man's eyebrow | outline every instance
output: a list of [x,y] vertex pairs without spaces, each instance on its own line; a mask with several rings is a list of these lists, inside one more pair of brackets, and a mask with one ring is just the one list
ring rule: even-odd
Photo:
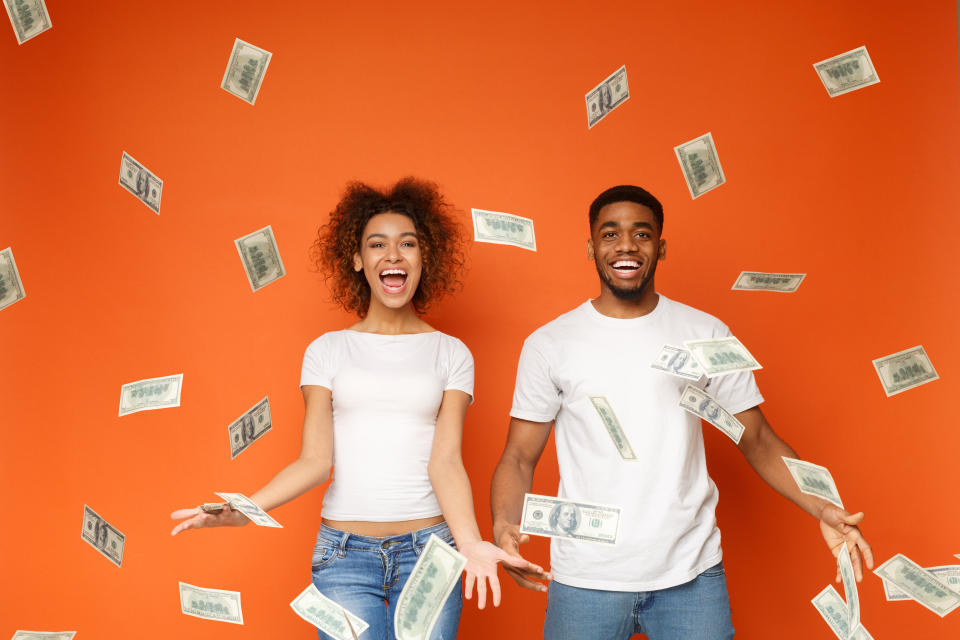
[[[632,228],[643,228],[652,229],[654,228],[652,224],[648,222],[644,221],[638,221],[633,223]],[[615,228],[619,228],[620,225],[615,221],[608,220],[602,223],[599,228],[602,229],[609,227]]]

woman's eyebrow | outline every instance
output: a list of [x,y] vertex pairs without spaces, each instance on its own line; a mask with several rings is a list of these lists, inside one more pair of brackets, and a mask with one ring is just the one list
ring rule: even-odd
[[[368,241],[372,238],[376,237],[381,238],[388,238],[387,234],[381,233],[372,233],[367,236],[366,241]],[[403,232],[399,234],[399,238],[400,237],[412,236],[416,238],[417,236],[416,232],[406,231],[408,232]]]

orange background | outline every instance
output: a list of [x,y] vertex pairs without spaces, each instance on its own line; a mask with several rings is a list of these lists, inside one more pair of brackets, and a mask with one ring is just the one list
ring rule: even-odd
[[[952,2],[720,3],[446,3],[48,2],[54,28],[19,47],[10,30],[0,29],[0,80],[6,91],[0,110],[0,248],[12,246],[28,297],[0,313],[2,414],[0,474],[3,486],[1,637],[17,629],[78,630],[78,638],[311,638],[316,633],[287,606],[310,579],[310,557],[323,494],[320,488],[273,512],[285,528],[200,531],[170,539],[169,511],[215,499],[214,490],[252,493],[298,453],[302,408],[298,385],[302,353],[312,338],[353,321],[329,303],[321,276],[311,272],[306,249],[349,179],[384,185],[408,173],[436,180],[459,208],[468,235],[470,206],[534,218],[538,252],[471,242],[463,291],[427,315],[437,327],[464,340],[476,356],[476,402],[466,419],[465,454],[482,529],[489,535],[489,480],[505,438],[517,357],[526,334],[598,292],[596,273],[584,253],[587,205],[603,188],[628,181],[650,188],[665,203],[669,258],[660,266],[659,291],[723,318],[765,366],[757,375],[770,423],[803,457],[831,468],[848,507],[868,513],[863,528],[880,562],[901,551],[924,566],[957,563],[955,373],[960,367],[956,294],[958,86],[956,8]],[[718,509],[735,624],[740,638],[832,638],[809,601],[835,574],[815,521],[767,488],[725,436],[707,425],[708,465],[722,495]],[[869,574],[860,588],[864,623],[876,638],[954,638],[960,633],[960,612],[942,620],[916,603],[885,603],[880,580]],[[546,599],[505,579],[504,604],[497,610],[464,609],[460,638],[539,638]],[[943,379],[886,399],[870,360],[917,345],[923,344]],[[690,198],[672,147],[711,130],[728,183],[694,201]],[[218,88],[235,36],[274,53],[254,107]],[[272,224],[288,274],[262,290],[250,292],[233,240]],[[811,64],[866,44],[882,83],[830,99]],[[245,626],[219,624],[180,615],[176,581],[243,592]],[[182,407],[117,418],[119,388],[126,382],[184,372]],[[625,63],[632,97],[593,129],[587,130],[583,94]],[[227,425],[268,394],[275,428],[233,462],[229,456]],[[164,180],[161,215],[156,215],[116,183],[123,149]],[[120,570],[79,538],[84,502],[128,536]],[[807,279],[795,295],[731,292],[740,270],[807,272]],[[537,493],[557,491],[552,443],[535,476]],[[531,542],[528,556],[547,563],[547,540]]]

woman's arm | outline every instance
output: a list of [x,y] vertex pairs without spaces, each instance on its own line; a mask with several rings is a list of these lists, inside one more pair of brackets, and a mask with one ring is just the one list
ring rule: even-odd
[[[249,497],[264,510],[270,510],[291,500],[328,479],[332,460],[333,434],[331,391],[325,387],[305,384],[302,388],[305,406],[305,413],[301,444],[301,451],[299,457],[280,471],[262,488]],[[199,509],[180,509],[170,515],[174,519],[188,518],[177,525],[170,534],[175,535],[184,529],[220,526],[243,526],[249,521],[240,513],[227,507],[218,514],[201,513]]]

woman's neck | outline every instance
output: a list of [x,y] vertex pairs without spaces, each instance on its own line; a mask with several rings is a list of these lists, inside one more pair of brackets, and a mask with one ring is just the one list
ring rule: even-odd
[[349,329],[362,332],[392,335],[422,333],[435,330],[431,326],[420,318],[416,313],[411,303],[395,309],[384,306],[374,299],[370,302],[366,316]]

